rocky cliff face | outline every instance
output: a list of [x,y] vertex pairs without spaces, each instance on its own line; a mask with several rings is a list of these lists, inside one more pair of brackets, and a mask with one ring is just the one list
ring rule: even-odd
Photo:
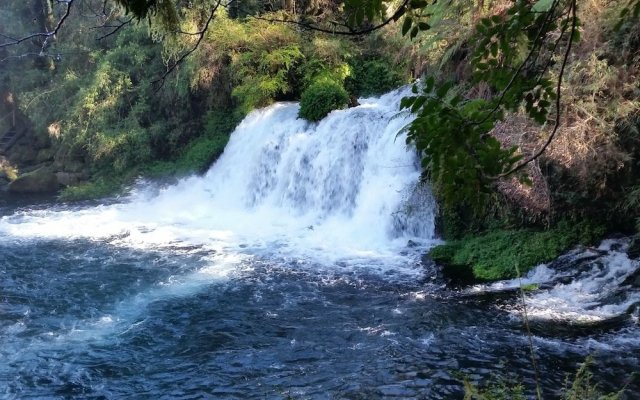
[[65,153],[59,150],[59,143],[51,139],[47,132],[37,132],[26,115],[19,109],[17,100],[13,94],[7,90],[2,90],[0,94],[0,115],[2,119],[0,125],[0,191],[7,191],[13,193],[54,193],[65,186],[74,185],[88,179],[89,175],[86,164],[82,159],[72,159],[65,157]]

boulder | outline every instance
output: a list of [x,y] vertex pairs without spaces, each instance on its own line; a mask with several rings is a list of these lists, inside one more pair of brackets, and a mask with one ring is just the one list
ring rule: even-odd
[[630,242],[628,247],[627,252],[629,258],[634,259],[640,258],[640,238],[637,234],[636,236],[633,236]]
[[85,179],[85,174],[81,173],[63,172],[56,172],[55,175],[57,179],[59,184],[65,186],[69,186],[76,185]]
[[59,188],[60,185],[57,178],[56,174],[52,172],[50,168],[46,167],[42,167],[38,169],[20,176],[9,184],[8,189],[10,193],[49,193],[56,192]]
[[38,153],[38,149],[31,145],[25,143],[21,140],[11,147],[10,151],[8,152],[8,156],[12,163],[20,166],[29,165],[36,163]]
[[636,288],[640,288],[640,268],[634,272],[625,278],[625,279],[622,284],[624,286],[630,286]]

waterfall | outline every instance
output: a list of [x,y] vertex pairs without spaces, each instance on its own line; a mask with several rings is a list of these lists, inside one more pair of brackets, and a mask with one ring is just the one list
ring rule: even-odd
[[280,103],[250,113],[235,130],[223,154],[204,176],[194,176],[162,189],[141,185],[122,203],[91,208],[53,211],[33,211],[2,218],[0,231],[12,236],[107,239],[138,247],[184,244],[210,247],[217,251],[230,248],[273,249],[284,255],[304,255],[323,262],[370,257],[396,258],[409,241],[427,246],[434,242],[434,203],[428,187],[419,183],[420,169],[415,151],[406,144],[402,128],[411,121],[411,114],[397,110],[400,99],[410,93],[405,87],[378,98],[363,99],[358,107],[334,111],[317,124],[297,118],[298,103]]

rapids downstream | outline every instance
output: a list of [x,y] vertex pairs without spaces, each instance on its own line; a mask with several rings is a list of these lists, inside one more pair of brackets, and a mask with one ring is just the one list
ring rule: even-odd
[[[361,100],[362,106],[335,112],[316,125],[297,119],[298,104],[277,104],[249,115],[234,132],[223,155],[207,174],[162,187],[139,183],[128,197],[90,206],[47,205],[26,207],[0,206],[0,398],[57,398],[384,399],[461,399],[463,375],[483,382],[495,375],[516,376],[530,388],[534,379],[517,288],[522,282],[505,282],[456,290],[446,288],[435,267],[423,260],[423,254],[438,241],[433,229],[436,206],[427,185],[417,184],[420,164],[399,133],[411,117],[396,110],[404,91],[395,91],[379,98]],[[527,308],[532,322],[533,340],[545,392],[551,398],[588,354],[597,362],[596,377],[607,390],[627,386],[628,393],[639,393],[640,386],[630,378],[640,365],[640,327],[638,323],[639,289],[627,283],[638,274],[639,261],[627,258],[624,240],[605,241],[598,249],[577,249],[555,263],[535,269],[522,283],[538,283],[541,289],[527,294]]]

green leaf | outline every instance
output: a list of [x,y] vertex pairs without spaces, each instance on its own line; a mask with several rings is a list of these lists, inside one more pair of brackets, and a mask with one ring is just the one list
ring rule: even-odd
[[410,29],[412,25],[412,20],[411,16],[406,16],[402,27],[402,35],[405,36]]
[[439,98],[444,98],[453,85],[453,83],[451,82],[446,82],[446,83],[439,87],[436,92],[436,96]]
[[365,11],[363,8],[358,8],[355,13],[355,19],[356,25],[360,25],[364,21]]
[[540,13],[544,13],[548,12],[551,8],[554,2],[554,0],[539,0],[537,3],[532,6],[531,10],[534,12]]
[[429,76],[426,81],[425,86],[425,92],[430,93],[433,89],[435,83],[435,79],[433,76]]
[[402,109],[407,108],[411,106],[415,100],[415,97],[403,97],[400,102],[400,108]]
[[416,37],[419,32],[419,28],[420,27],[416,26],[411,30],[410,37],[410,39],[412,39]]
[[577,29],[573,31],[573,34],[571,39],[575,42],[576,42],[580,41],[581,35],[580,31]]
[[366,10],[367,19],[370,21],[373,21],[375,16],[375,11],[374,7],[367,7]]
[[427,1],[423,0],[411,0],[410,3],[412,9],[420,9],[424,8],[428,5]]
[[493,42],[491,45],[490,50],[493,57],[496,57],[498,53],[498,44],[497,42]]
[[411,107],[411,112],[414,113],[418,111],[424,104],[427,99],[425,96],[420,96],[416,98],[412,106]]
[[418,26],[421,31],[425,31],[430,29],[431,27],[428,23],[424,22],[419,22]]

